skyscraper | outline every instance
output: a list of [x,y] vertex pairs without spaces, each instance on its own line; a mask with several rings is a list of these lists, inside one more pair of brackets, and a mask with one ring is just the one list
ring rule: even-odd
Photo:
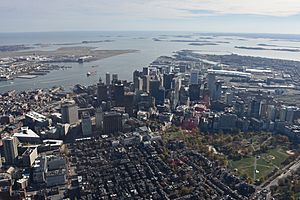
[[143,75],[145,76],[149,75],[149,68],[147,67],[143,67]]
[[279,111],[279,117],[280,121],[284,122],[286,120],[287,108],[284,106],[282,106]]
[[62,103],[61,108],[62,119],[62,123],[65,123],[74,124],[78,122],[78,109],[74,101],[70,101]]
[[190,80],[190,84],[198,84],[199,80],[198,75],[199,77],[199,70],[193,70],[191,71]]
[[92,135],[92,123],[91,118],[89,112],[83,112],[82,115],[82,119],[81,124],[83,136],[88,136]]
[[144,76],[143,77],[143,91],[145,92],[149,92],[149,88],[150,76],[146,75]]
[[179,100],[179,93],[181,86],[181,78],[179,77],[175,77],[174,79],[173,77],[172,84],[172,89],[174,89],[173,93],[171,93],[172,108],[175,109],[178,104]]
[[294,111],[297,109],[294,107],[291,106],[287,107],[286,117],[286,121],[291,124],[293,123],[294,117]]
[[120,113],[114,112],[106,112],[104,113],[103,122],[103,131],[105,134],[109,134],[116,133],[120,131],[122,131],[122,115]]
[[106,85],[110,85],[111,83],[110,73],[108,71],[106,74]]
[[211,99],[214,99],[215,95],[216,87],[216,78],[214,74],[209,73],[207,76],[208,90],[209,90]]
[[217,101],[221,99],[222,89],[222,82],[218,81],[215,83],[215,90],[213,98],[213,100]]
[[116,104],[116,106],[123,106],[124,102],[124,85],[120,83],[118,83],[114,85],[114,97]]
[[97,108],[95,113],[96,127],[96,131],[99,132],[103,130],[103,113],[104,115],[102,108],[100,107],[98,108]]
[[199,101],[200,99],[200,94],[201,96],[200,91],[201,85],[199,84],[191,84],[193,85],[189,85],[189,96],[191,101]]
[[105,83],[99,82],[97,85],[97,97],[98,103],[101,103],[103,101],[107,101],[108,99],[108,90],[107,85],[103,84]]
[[172,86],[172,79],[174,78],[174,74],[164,74],[163,77],[163,85],[166,90],[170,90]]
[[155,98],[156,102],[158,99],[159,93],[160,81],[158,80],[150,80],[149,85],[149,87],[150,95]]
[[112,73],[112,83],[115,84],[118,80],[118,74],[114,73],[113,75]]
[[165,88],[163,87],[159,87],[158,95],[156,99],[157,104],[159,104],[163,105],[165,101]]
[[276,110],[274,105],[268,105],[267,107],[266,116],[267,114],[267,119],[271,120],[272,121],[276,120],[275,119],[276,114]]
[[140,71],[136,70],[135,70],[133,74],[133,78],[134,88],[135,91],[140,90],[142,90],[141,74]]
[[17,150],[18,143],[18,139],[15,137],[6,137],[1,141],[3,141],[3,145],[4,151],[5,160],[6,164],[10,164],[12,165],[16,164],[18,155],[18,148]]
[[260,107],[261,101],[256,99],[253,99],[250,103],[250,111],[249,109],[250,113],[251,118],[252,117],[259,118],[260,114],[259,116],[260,112]]
[[232,105],[234,96],[234,93],[232,92],[226,92],[225,95],[225,101],[226,105]]
[[129,114],[127,115],[131,116],[129,117],[133,116],[134,102],[134,93],[130,92],[131,93],[126,93],[124,96],[124,102],[125,112]]

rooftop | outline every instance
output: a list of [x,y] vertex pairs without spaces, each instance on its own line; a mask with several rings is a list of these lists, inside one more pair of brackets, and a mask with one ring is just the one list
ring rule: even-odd
[[27,117],[32,118],[34,120],[39,122],[43,122],[47,120],[47,117],[43,115],[33,111],[31,111],[27,113],[26,116]]
[[15,133],[14,136],[17,137],[21,137],[36,138],[40,138],[40,136],[38,135],[33,131],[27,127],[22,127],[21,130],[21,132]]

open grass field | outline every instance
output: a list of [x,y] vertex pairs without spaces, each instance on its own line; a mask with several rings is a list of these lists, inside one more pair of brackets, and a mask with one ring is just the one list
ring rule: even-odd
[[[279,169],[283,167],[281,163],[285,161],[288,157],[288,155],[282,148],[278,147],[277,148],[270,150],[266,153],[259,155],[256,156],[256,175],[255,179],[259,179],[264,178],[275,169]],[[244,158],[240,160],[236,161],[230,160],[229,165],[232,169],[237,169],[239,174],[241,175],[245,175],[253,180],[254,180],[255,161],[255,157],[253,155],[252,157]]]

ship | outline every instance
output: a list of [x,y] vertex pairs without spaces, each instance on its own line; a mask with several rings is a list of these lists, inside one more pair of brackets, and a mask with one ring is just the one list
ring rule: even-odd
[[89,76],[98,74],[97,73],[97,71],[91,71],[93,72],[88,71],[86,75]]

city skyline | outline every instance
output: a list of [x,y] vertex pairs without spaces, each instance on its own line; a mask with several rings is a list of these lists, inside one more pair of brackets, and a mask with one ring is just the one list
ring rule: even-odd
[[60,1],[56,0],[52,1],[42,1],[30,0],[26,1],[14,0],[12,1],[2,2],[0,8],[0,17],[7,20],[1,20],[0,24],[2,28],[0,32],[36,32],[59,31],[101,31],[105,30],[118,31],[188,31],[213,32],[265,33],[300,34],[300,28],[296,25],[300,18],[300,2],[292,0],[285,1],[281,0],[272,1],[268,0],[260,1],[256,0],[252,1],[245,1],[223,0],[219,1],[213,0],[188,0],[184,1],[174,0],[165,0],[161,1],[157,0],[146,1],[138,0],[129,0],[125,1],[115,0],[111,1],[95,0],[86,1],[80,0],[73,1],[67,0]]

